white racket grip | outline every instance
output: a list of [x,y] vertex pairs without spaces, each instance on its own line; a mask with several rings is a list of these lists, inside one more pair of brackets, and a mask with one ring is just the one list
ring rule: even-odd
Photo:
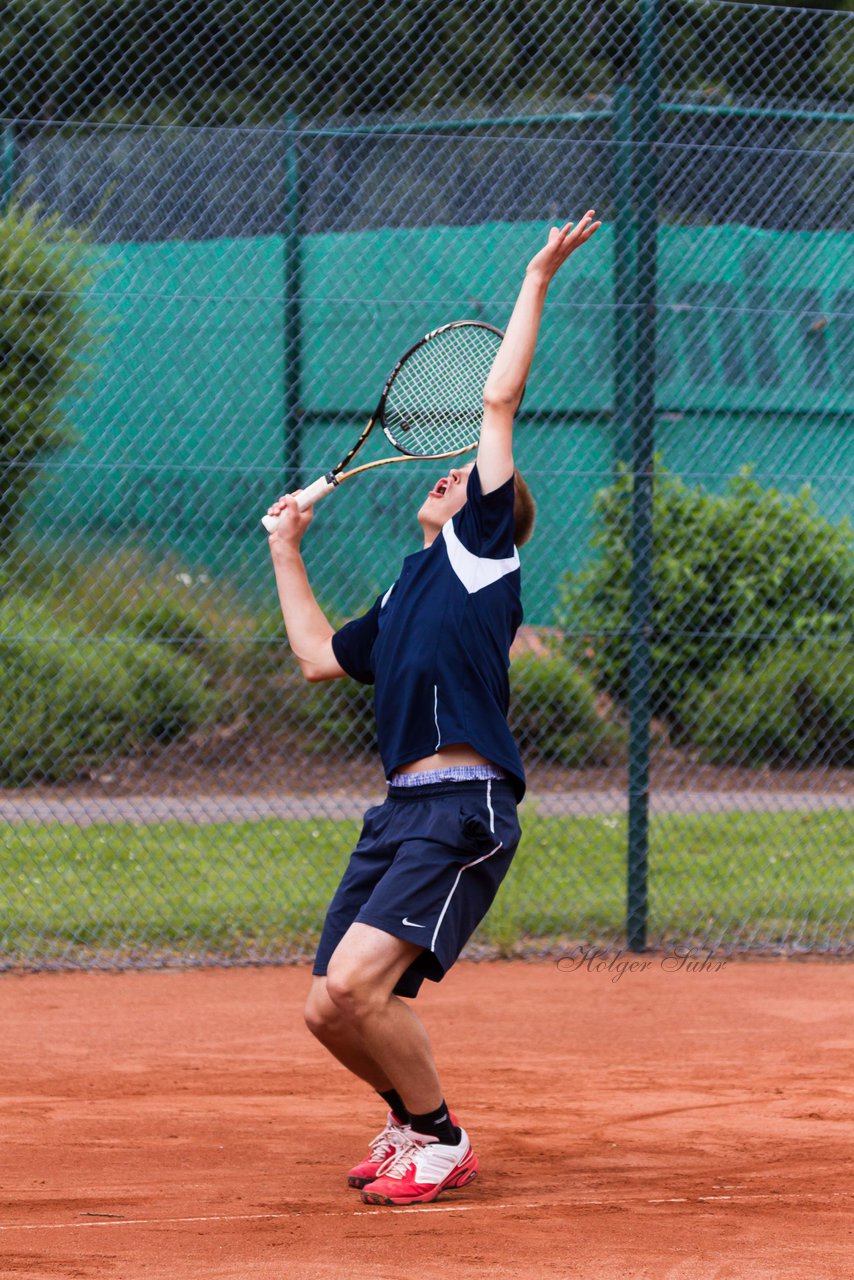
[[[296,501],[299,510],[303,511],[324,497],[336,487],[335,483],[329,480],[328,476],[323,476],[313,482],[297,496]],[[280,518],[275,516],[263,515],[261,522],[268,533],[273,532],[278,525]]]

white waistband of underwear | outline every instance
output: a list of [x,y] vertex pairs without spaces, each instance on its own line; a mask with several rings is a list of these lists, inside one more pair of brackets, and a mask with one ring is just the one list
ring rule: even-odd
[[440,769],[411,773],[395,772],[388,781],[394,786],[409,787],[439,783],[499,779],[504,779],[508,775],[500,767],[488,764],[446,766]]

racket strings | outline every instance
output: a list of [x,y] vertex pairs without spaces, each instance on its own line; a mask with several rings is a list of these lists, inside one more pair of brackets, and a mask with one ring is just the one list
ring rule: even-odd
[[414,351],[401,366],[387,396],[383,418],[383,426],[390,440],[401,451],[414,456],[426,456],[463,450],[475,443],[479,434],[483,410],[483,389],[501,340],[499,334],[474,322],[440,330]]

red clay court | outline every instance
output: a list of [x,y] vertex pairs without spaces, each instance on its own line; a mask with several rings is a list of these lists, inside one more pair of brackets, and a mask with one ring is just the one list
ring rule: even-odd
[[562,971],[553,961],[462,963],[438,989],[428,983],[417,1004],[425,1010],[448,1092],[482,1160],[480,1179],[428,1206],[399,1209],[368,1208],[345,1184],[344,1174],[382,1122],[382,1106],[332,1062],[303,1028],[300,1014],[309,971],[303,968],[6,976],[0,981],[4,1058],[0,1276],[72,1280],[327,1280],[354,1274],[390,1280],[444,1280],[448,1277],[576,1278],[587,1280],[847,1280],[854,1270],[851,1158],[854,1123],[854,967],[826,961],[733,961],[692,971],[667,972],[660,957],[650,956],[641,972]]

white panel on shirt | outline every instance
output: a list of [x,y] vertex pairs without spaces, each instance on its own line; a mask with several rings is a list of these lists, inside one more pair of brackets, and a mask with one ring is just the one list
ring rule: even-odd
[[497,559],[477,556],[464,547],[455,532],[452,521],[448,521],[442,529],[450,562],[455,573],[470,595],[494,583],[520,567],[519,551],[515,549],[511,558]]
[[388,589],[385,593],[382,598],[380,607],[381,609],[385,606],[393,591],[396,584],[396,580]]

